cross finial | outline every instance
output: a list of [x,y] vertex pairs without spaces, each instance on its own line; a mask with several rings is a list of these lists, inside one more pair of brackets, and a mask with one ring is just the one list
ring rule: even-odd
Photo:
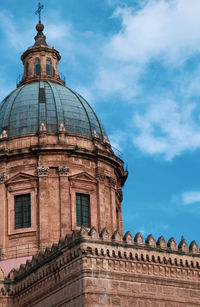
[[38,4],[38,8],[36,12],[34,13],[37,15],[39,15],[39,24],[41,24],[41,12],[44,7],[44,5],[41,5],[40,1]]

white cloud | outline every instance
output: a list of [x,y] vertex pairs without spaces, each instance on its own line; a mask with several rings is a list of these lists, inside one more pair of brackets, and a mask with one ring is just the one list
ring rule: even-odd
[[111,64],[107,66],[107,67],[101,65],[98,69],[97,76],[95,81],[93,87],[97,89],[100,96],[104,98],[109,98],[109,96],[116,95],[123,98],[126,101],[130,101],[140,93],[140,85],[137,81],[142,72],[142,67],[130,65],[125,65],[115,64],[113,65]]
[[187,205],[189,204],[200,203],[200,191],[191,191],[189,192],[185,192],[182,194],[182,198],[183,204]]
[[172,198],[172,202],[178,205],[182,205],[180,206],[187,205],[192,205],[200,203],[200,190],[194,190],[192,191],[187,191],[180,194],[173,195]]
[[107,47],[107,52],[111,58],[127,62],[131,61],[145,63],[153,58],[164,57],[168,62],[169,60],[175,65],[181,61],[181,62],[187,58],[195,52],[200,50],[200,21],[199,17],[200,13],[200,4],[199,0],[172,0],[168,1],[164,0],[156,1],[154,0],[144,1],[143,7],[139,10],[135,10],[132,8],[117,8],[114,14],[114,17],[121,17],[122,21],[122,27],[121,31],[112,37]]
[[8,11],[3,10],[1,11],[0,12],[0,23],[1,29],[4,33],[6,37],[7,40],[15,50],[19,51],[23,51],[25,46],[27,45],[31,36],[31,28],[27,28],[19,29],[15,23],[13,15]]
[[45,28],[46,35],[48,39],[53,41],[56,42],[56,40],[61,40],[66,39],[66,38],[71,36],[70,33],[70,29],[69,25],[62,23],[59,23],[55,24],[48,24]]
[[113,134],[109,135],[109,138],[111,145],[113,148],[116,154],[117,155],[122,158],[123,154],[124,143],[127,141],[127,134],[124,132],[119,130],[115,130],[115,132]]
[[133,118],[132,125],[135,132],[133,138],[133,142],[143,153],[162,155],[166,160],[170,160],[179,155],[186,150],[194,150],[200,147],[200,138],[199,123],[195,121],[193,114],[196,112],[197,105],[193,103],[181,105],[174,101],[170,100],[160,100],[160,102],[151,104],[143,114],[136,113]]
[[140,6],[134,7],[127,7],[123,6],[123,1],[109,1],[109,4],[113,4],[117,7],[114,12],[112,17],[121,20],[121,29],[115,34],[105,39],[100,49],[102,54],[96,57],[98,60],[98,66],[94,86],[98,91],[99,96],[108,97],[116,94],[123,99],[127,101],[131,101],[142,92],[140,80],[147,68],[148,64],[155,60],[161,63],[168,69],[179,68],[192,56],[200,51],[200,4],[199,0],[172,0],[168,1],[164,0],[139,1]]

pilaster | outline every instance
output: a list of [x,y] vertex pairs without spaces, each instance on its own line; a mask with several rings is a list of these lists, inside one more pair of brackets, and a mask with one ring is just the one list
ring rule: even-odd
[[42,167],[37,167],[37,172],[39,179],[39,191],[38,195],[39,209],[39,227],[40,247],[48,246],[49,237],[48,236],[48,202],[49,198],[48,179],[49,167],[41,166]]
[[60,226],[61,230],[60,232],[60,236],[63,237],[67,234],[65,233],[69,233],[72,231],[71,216],[72,215],[71,211],[70,192],[70,187],[68,178],[69,172],[70,171],[69,167],[61,166],[62,167],[58,167],[59,183],[60,204]]
[[6,193],[6,189],[5,184],[4,184],[7,177],[5,173],[1,173],[3,174],[0,174],[0,193],[1,197],[0,202],[0,215],[1,219],[0,224],[0,248],[5,248],[5,244],[6,232],[6,222],[7,214]]

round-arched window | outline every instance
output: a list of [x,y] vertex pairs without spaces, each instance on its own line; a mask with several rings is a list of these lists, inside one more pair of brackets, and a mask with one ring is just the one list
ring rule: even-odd
[[46,60],[46,73],[47,75],[51,75],[52,73],[52,65],[50,60]]
[[36,76],[41,74],[41,69],[40,60],[38,59],[36,59],[34,64],[34,68],[35,74]]

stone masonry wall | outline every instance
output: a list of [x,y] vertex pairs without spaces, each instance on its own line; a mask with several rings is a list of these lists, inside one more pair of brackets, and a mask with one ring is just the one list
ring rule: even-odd
[[106,228],[99,234],[94,227],[88,232],[83,226],[80,231],[74,231],[72,235],[60,240],[58,245],[54,245],[49,249],[35,257],[18,271],[12,271],[5,283],[11,302],[11,306],[38,306],[78,306],[94,307],[107,306],[125,306],[168,307],[199,306],[200,296],[200,258],[199,249],[196,243],[192,242],[189,248],[183,237],[178,246],[172,237],[166,245],[164,238],[160,237],[157,243],[151,234],[145,241],[139,232],[133,239],[129,232],[122,238],[118,230],[111,237]]
[[[45,248],[58,241],[60,237],[64,236],[68,233],[72,233],[72,229],[81,229],[76,224],[76,192],[90,195],[90,220],[91,226],[96,225],[99,232],[103,227],[107,227],[111,233],[118,227],[122,233],[122,227],[121,220],[117,221],[117,216],[116,211],[118,206],[121,214],[121,203],[122,199],[121,186],[121,177],[123,173],[122,161],[118,159],[112,152],[109,146],[97,141],[92,140],[88,138],[62,135],[62,144],[60,144],[60,136],[53,134],[43,133],[43,145],[40,144],[41,135],[37,138],[34,136],[26,136],[18,138],[0,140],[0,197],[1,201],[0,212],[2,219],[0,225],[0,247],[1,259],[14,258],[33,255],[39,250]],[[25,194],[31,194],[31,227],[15,229],[15,214],[14,199],[15,195],[22,195]],[[6,151],[2,149],[10,148]]]

